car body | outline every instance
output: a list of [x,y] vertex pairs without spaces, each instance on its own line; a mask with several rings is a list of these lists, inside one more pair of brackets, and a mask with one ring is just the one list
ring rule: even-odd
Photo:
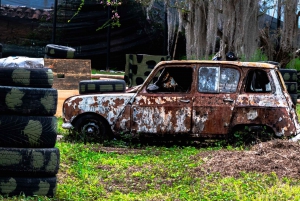
[[76,130],[82,132],[98,135],[102,135],[103,132],[117,135],[121,133],[142,134],[150,136],[168,136],[185,135],[189,137],[207,138],[226,137],[238,128],[246,126],[253,129],[266,128],[277,136],[294,136],[300,133],[300,127],[294,105],[287,91],[277,66],[267,63],[253,62],[194,60],[178,61],[174,60],[159,62],[141,86],[129,93],[114,93],[81,95],[69,97],[63,104],[63,117],[64,121],[63,128]]

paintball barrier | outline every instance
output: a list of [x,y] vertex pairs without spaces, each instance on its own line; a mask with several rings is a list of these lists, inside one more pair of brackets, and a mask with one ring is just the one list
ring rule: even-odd
[[126,54],[126,58],[125,73],[124,79],[129,88],[130,87],[131,87],[139,85],[143,83],[157,63],[168,60],[169,58],[168,56],[156,55],[136,54]]

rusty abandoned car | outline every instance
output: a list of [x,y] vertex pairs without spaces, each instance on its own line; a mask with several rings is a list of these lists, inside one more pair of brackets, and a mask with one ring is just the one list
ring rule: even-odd
[[276,66],[269,63],[225,61],[177,61],[162,61],[156,65],[142,85],[134,92],[91,94],[73,96],[66,99],[63,105],[63,114],[64,122],[62,127],[66,129],[73,129],[88,136],[100,137],[98,139],[108,139],[121,133],[127,133],[148,136],[179,136],[194,137],[203,139],[208,138],[227,137],[240,129],[247,127],[249,131],[262,132],[266,130],[276,136],[292,137],[300,133],[300,127],[294,105],[287,91],[281,75]]

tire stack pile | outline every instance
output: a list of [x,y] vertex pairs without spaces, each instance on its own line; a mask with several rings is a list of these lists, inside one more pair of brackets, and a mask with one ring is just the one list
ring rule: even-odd
[[55,195],[57,183],[56,175],[58,171],[59,167],[60,154],[58,149],[54,147],[56,142],[57,134],[57,120],[55,116],[57,104],[57,90],[52,88],[53,82],[53,73],[51,69],[45,68],[37,68],[5,67],[0,69],[0,194],[4,196],[24,195],[29,196],[37,195],[40,196],[47,196],[51,197]]
[[298,92],[298,87],[297,70],[295,69],[280,69],[280,71],[284,80],[287,90],[290,95],[292,100],[295,105],[297,104]]

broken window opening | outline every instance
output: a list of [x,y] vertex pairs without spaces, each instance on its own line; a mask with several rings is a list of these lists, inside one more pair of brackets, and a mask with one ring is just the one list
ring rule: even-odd
[[267,72],[260,70],[256,69],[258,70],[252,70],[248,72],[247,80],[245,90],[245,92],[256,93],[264,93],[271,92],[271,88],[270,81],[268,77]]
[[177,92],[186,93],[190,92],[192,81],[193,69],[188,67],[168,67],[161,70],[156,77],[156,79],[153,79],[147,87],[147,91],[150,93],[171,92]]
[[232,93],[236,92],[240,77],[240,72],[236,69],[232,68],[214,67],[202,67],[199,69],[199,73],[198,88],[199,92],[208,93]]

